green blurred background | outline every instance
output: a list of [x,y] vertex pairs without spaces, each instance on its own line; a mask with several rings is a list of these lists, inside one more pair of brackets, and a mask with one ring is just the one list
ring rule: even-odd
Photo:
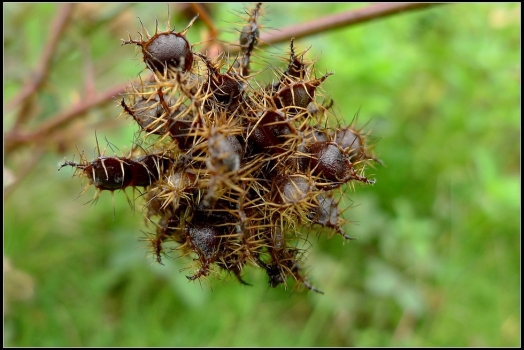
[[[407,13],[296,40],[298,50],[310,48],[308,58],[318,57],[317,73],[335,72],[323,85],[324,93],[334,99],[337,116],[350,122],[358,109],[360,125],[373,132],[377,154],[386,164],[369,171],[378,180],[375,186],[348,191],[347,232],[359,240],[344,243],[341,236],[313,235],[306,268],[309,278],[325,295],[269,287],[264,271],[248,267],[245,278],[254,286],[243,286],[230,277],[210,281],[210,285],[188,282],[182,269],[188,262],[179,259],[156,264],[141,239],[146,228],[139,206],[133,213],[122,193],[115,193],[115,213],[109,192],[104,192],[96,205],[83,204],[93,197],[93,187],[75,201],[83,186],[68,168],[57,173],[58,163],[77,154],[76,146],[91,158],[95,148],[95,130],[100,140],[106,137],[124,153],[128,151],[137,127],[127,118],[116,119],[120,111],[115,102],[92,110],[74,123],[60,143],[52,142],[4,154],[4,189],[14,180],[20,180],[4,195],[4,346],[499,346],[519,346],[521,341],[520,290],[520,82],[521,71],[520,4],[453,4]],[[163,29],[167,14],[167,4],[77,4],[72,21],[57,46],[50,77],[31,105],[34,117],[25,127],[32,130],[62,109],[86,97],[90,88],[99,91],[136,79],[143,66],[140,53],[130,46],[120,47],[120,38],[136,37],[140,26],[137,15],[151,32],[157,16]],[[37,65],[59,5],[53,4],[4,4],[4,107],[20,90]],[[268,31],[359,7],[367,4],[268,4],[262,22]],[[240,4],[213,4],[209,7],[224,40],[235,41]],[[190,19],[171,4],[172,23],[181,31]],[[187,35],[192,42],[198,42],[207,30],[199,20]],[[4,114],[4,133],[12,127],[17,109]],[[271,54],[282,55],[288,44],[263,49]],[[43,152],[31,172],[21,176],[39,151]]]

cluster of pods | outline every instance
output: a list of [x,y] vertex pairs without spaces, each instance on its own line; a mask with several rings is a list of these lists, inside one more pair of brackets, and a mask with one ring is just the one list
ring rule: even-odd
[[132,44],[140,47],[145,65],[154,74],[149,81],[132,84],[120,102],[122,112],[138,124],[139,130],[133,151],[128,157],[106,156],[102,154],[90,162],[82,154],[80,162],[65,161],[62,166],[71,166],[97,189],[96,199],[102,190],[112,191],[136,187],[145,203],[144,212],[152,230],[146,238],[157,262],[170,255],[191,255],[193,263],[187,267],[189,281],[218,275],[224,270],[233,275],[242,283],[244,266],[256,266],[266,271],[270,286],[287,285],[289,279],[316,292],[321,292],[307,280],[303,270],[305,251],[303,246],[312,227],[339,234],[345,239],[351,239],[342,229],[343,223],[338,206],[345,183],[373,184],[373,180],[366,178],[364,172],[370,162],[376,161],[367,142],[368,136],[352,126],[331,125],[333,116],[329,106],[318,102],[321,84],[332,74],[315,77],[314,62],[308,62],[304,57],[305,52],[296,53],[292,39],[282,68],[273,68],[276,78],[268,84],[256,81],[257,73],[250,70],[251,59],[259,40],[261,4],[257,4],[247,12],[249,16],[240,33],[238,54],[234,57],[228,52],[213,58],[195,51],[185,36],[194,20],[180,33],[169,29],[151,35],[144,29],[138,40],[123,40],[123,45]]

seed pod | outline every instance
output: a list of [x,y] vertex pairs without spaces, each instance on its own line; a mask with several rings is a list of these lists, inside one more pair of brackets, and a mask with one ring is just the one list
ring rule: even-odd
[[350,160],[356,161],[361,160],[364,156],[364,151],[363,142],[361,136],[357,132],[353,130],[348,127],[338,130],[335,134],[335,141],[344,151],[348,155]]
[[356,163],[361,162],[367,160],[372,160],[380,164],[383,164],[381,160],[376,158],[372,154],[368,153],[369,151],[369,145],[366,144],[366,137],[359,132],[349,127],[345,127],[340,129],[336,131],[335,136],[335,142],[343,149],[345,154],[347,154],[352,163]]
[[177,33],[169,30],[165,32],[158,33],[158,26],[155,33],[151,38],[147,33],[147,40],[143,41],[143,36],[139,33],[140,37],[140,41],[133,40],[129,35],[129,41],[122,40],[122,45],[135,44],[141,47],[144,61],[146,65],[150,70],[163,76],[168,72],[173,71],[180,71],[184,72],[191,69],[193,61],[193,54],[189,43],[185,36],[185,34],[197,17],[195,17],[184,31]]
[[228,213],[216,212],[211,211],[208,216],[205,211],[197,210],[193,215],[191,221],[187,223],[185,229],[187,240],[193,252],[197,254],[201,266],[198,272],[192,276],[186,276],[190,280],[194,280],[208,275],[210,267],[220,259],[227,264],[228,257],[230,257],[230,249],[228,249],[228,237],[234,229],[236,219]]
[[207,218],[195,216],[192,222],[187,225],[186,230],[189,237],[188,237],[192,244],[193,249],[202,260],[214,260],[219,250],[219,238],[220,232],[217,227],[208,221]]
[[165,120],[162,120],[162,116],[168,113],[163,108],[161,103],[157,100],[153,99],[148,100],[142,99],[131,107],[128,106],[122,98],[121,105],[127,113],[132,116],[134,120],[138,123],[142,130],[152,134],[162,135],[166,133]]
[[308,148],[311,155],[310,162],[310,168],[323,179],[324,179],[330,182],[335,182],[341,184],[345,183],[352,179],[353,168],[351,164],[347,158],[337,145],[336,143],[330,142],[316,142]]
[[223,104],[229,104],[237,100],[241,93],[242,85],[238,80],[228,75],[224,74],[220,74],[212,77],[211,82],[211,89],[213,92],[213,96],[218,103]]
[[274,182],[275,186],[273,193],[273,201],[278,204],[297,204],[304,200],[310,194],[312,187],[310,183],[306,177],[302,175],[296,174],[294,175],[289,175],[277,177]]
[[347,236],[342,229],[343,220],[340,217],[340,213],[338,208],[338,204],[335,200],[331,194],[326,195],[322,194],[315,198],[318,203],[310,213],[308,216],[311,221],[316,224],[333,229],[341,235],[346,239],[354,239],[354,238]]
[[195,137],[191,134],[194,132],[193,125],[193,117],[187,113],[182,113],[185,111],[185,107],[181,106],[176,112],[171,115],[169,119],[168,130],[169,134],[177,143],[179,147],[182,151],[186,151],[190,149],[193,143]]
[[168,170],[173,161],[169,157],[153,154],[147,155],[140,158],[135,162],[132,163],[131,167],[132,177],[131,186],[142,186],[144,187],[149,186],[158,180],[161,175]]
[[215,64],[206,56],[197,53],[196,55],[202,58],[208,69],[208,78],[206,83],[203,88],[203,91],[210,94],[212,98],[205,100],[211,110],[217,103],[220,105],[228,105],[237,101],[241,94],[243,88],[243,84],[238,77],[234,77],[228,72],[221,75],[219,67]]
[[326,78],[333,73],[329,73],[318,79],[312,80],[308,82],[291,83],[290,85],[283,87],[273,96],[273,100],[277,108],[291,107],[290,112],[297,113],[299,109],[305,109],[313,99],[317,88]]
[[132,179],[132,173],[129,160],[124,158],[112,157],[107,157],[101,156],[91,162],[92,180],[95,187],[104,190],[109,190],[122,189],[128,186]]
[[357,175],[352,164],[335,142],[317,142],[309,147],[310,155],[311,153],[310,164],[310,168],[315,174],[331,183],[332,184],[317,184],[317,187],[325,190],[334,189],[351,180],[355,180],[369,184],[374,184],[374,180],[370,180],[364,177]]
[[119,189],[123,189],[131,184],[132,178],[132,173],[131,168],[132,160],[130,160],[125,158],[101,156],[90,162],[82,164],[69,161],[64,162],[61,166],[59,170],[65,166],[71,166],[81,170],[84,174],[97,189],[113,191]]
[[191,47],[185,36],[175,33],[159,33],[154,36],[145,42],[129,41],[142,47],[143,58],[146,65],[152,72],[159,72],[162,76],[166,70],[179,70],[186,71],[192,68],[193,56],[191,51]]
[[296,132],[293,127],[289,124],[282,112],[277,110],[268,110],[261,113],[259,118],[250,127],[251,131],[248,141],[250,145],[254,146],[257,150],[266,151],[273,153],[277,153],[283,150],[282,148],[278,147],[284,143],[291,135],[296,134]]
[[207,163],[209,169],[213,169],[213,171],[220,171],[223,173],[239,170],[241,164],[243,151],[242,146],[235,135],[225,135],[221,133],[213,132],[209,140],[209,159]]

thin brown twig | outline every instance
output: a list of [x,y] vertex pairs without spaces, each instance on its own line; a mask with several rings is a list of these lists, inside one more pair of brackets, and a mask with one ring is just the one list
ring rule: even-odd
[[85,78],[84,83],[84,95],[86,99],[91,99],[96,96],[95,67],[94,69],[93,61],[91,55],[91,50],[89,41],[83,41],[81,50],[82,50],[84,54],[84,74]]
[[209,38],[212,39],[216,38],[218,35],[218,31],[214,24],[214,23],[211,17],[208,12],[202,4],[198,3],[191,3],[190,6],[193,10],[194,12],[199,14],[199,18],[203,21],[209,32],[208,35]]
[[87,112],[93,107],[104,104],[113,100],[114,97],[124,92],[129,83],[127,83],[115,86],[97,95],[93,99],[82,101],[59,113],[42,123],[36,131],[30,132],[21,132],[13,129],[4,135],[4,141],[5,153],[7,154],[11,152],[24,144],[41,142],[46,137],[70,123],[77,117]]
[[208,33],[204,39],[205,43],[203,50],[208,52],[207,53],[210,57],[214,57],[218,55],[222,51],[222,47],[220,43],[215,40],[219,35],[219,31],[216,27],[212,18],[209,13],[203,5],[198,3],[191,3],[190,6],[194,12],[198,13],[200,18],[208,29]]
[[[58,13],[53,22],[49,37],[41,57],[38,62],[39,63],[34,73],[30,75],[31,79],[27,82],[22,91],[6,104],[5,110],[8,111],[18,106],[25,105],[38,89],[44,84],[47,79],[54,55],[59,41],[66,28],[71,16],[74,5],[75,4],[68,3],[60,5]],[[25,113],[19,113],[15,121],[14,128],[15,129],[27,119],[29,114]]]
[[[426,8],[431,6],[438,5],[438,3],[381,3],[371,5],[358,9],[323,17],[315,20],[300,24],[295,24],[281,29],[281,30],[270,33],[262,33],[260,37],[260,41],[257,46],[263,46],[288,41],[292,38],[299,38],[325,32],[325,31],[366,22],[380,18],[403,12]],[[231,52],[235,52],[239,51],[239,47],[231,47]]]

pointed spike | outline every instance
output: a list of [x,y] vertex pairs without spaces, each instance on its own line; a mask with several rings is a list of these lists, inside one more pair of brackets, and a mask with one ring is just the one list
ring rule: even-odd
[[96,131],[95,129],[95,137],[98,154],[98,157],[102,156],[101,155],[100,150],[99,143]]
[[[149,39],[151,38],[151,37],[149,33],[145,27],[143,23],[139,17],[137,17],[139,20],[141,24],[142,30],[146,35],[148,40]],[[142,35],[141,38],[142,40]]]
[[105,159],[101,159],[101,163],[103,168],[106,175],[106,180],[109,180],[109,175],[107,169],[105,165]]
[[167,12],[168,16],[166,26],[167,24],[166,31],[166,32],[170,32],[171,28],[170,30],[170,11],[169,4],[167,4]]
[[120,165],[122,173],[122,187],[124,186],[124,182],[125,176],[124,171],[125,173],[124,166],[123,164],[125,163],[121,160],[120,161]]
[[185,29],[181,32],[178,34],[185,36],[187,32],[191,27],[196,20],[199,16],[198,12],[194,18],[193,16],[193,18]]

